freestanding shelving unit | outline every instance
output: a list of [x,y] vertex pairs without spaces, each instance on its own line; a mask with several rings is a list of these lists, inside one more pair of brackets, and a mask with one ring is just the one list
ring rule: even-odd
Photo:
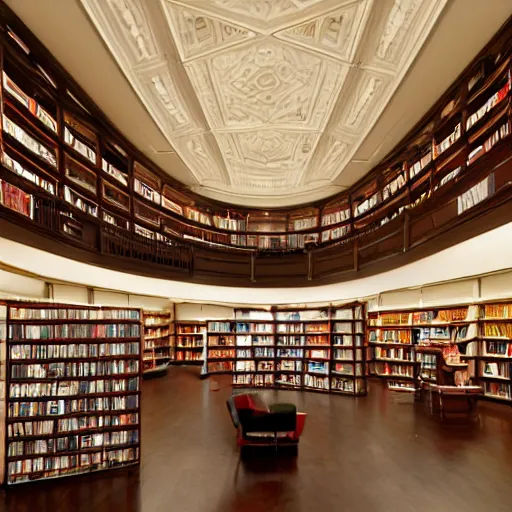
[[204,362],[204,358],[206,331],[206,323],[202,321],[192,322],[194,321],[180,321],[175,323],[176,329],[176,335],[175,358],[173,362],[180,364],[185,364],[202,365]]
[[220,373],[232,374],[233,387],[263,387],[296,390],[306,390],[347,394],[356,396],[365,395],[367,391],[366,387],[364,342],[365,336],[364,305],[359,303],[319,309],[295,308],[274,308],[270,310],[258,310],[240,309],[235,311],[235,320],[209,321],[207,357],[204,375]]
[[174,358],[174,328],[171,310],[162,310],[158,311],[143,311],[144,328],[143,367],[143,375],[149,375],[165,371],[169,364]]
[[4,483],[9,485],[24,482],[54,478],[138,464],[140,459],[140,395],[141,359],[141,313],[139,309],[81,306],[47,303],[6,301],[0,307],[0,335],[2,342],[2,381],[6,389],[6,406],[1,408],[2,433],[5,437],[5,457],[2,461]]
[[273,387],[275,383],[275,373],[274,368],[275,354],[274,321],[272,313],[268,311],[250,310],[241,309],[235,311],[236,324],[235,329],[236,333],[235,344],[235,358],[233,372],[233,386],[244,387]]

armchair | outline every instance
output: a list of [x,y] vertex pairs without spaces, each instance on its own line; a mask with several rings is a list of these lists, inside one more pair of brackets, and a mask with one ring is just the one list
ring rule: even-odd
[[233,424],[237,430],[237,443],[241,448],[247,446],[273,446],[288,445],[297,446],[305,424],[306,413],[298,413],[294,404],[275,404],[267,405],[258,394],[240,394],[232,397],[226,402]]

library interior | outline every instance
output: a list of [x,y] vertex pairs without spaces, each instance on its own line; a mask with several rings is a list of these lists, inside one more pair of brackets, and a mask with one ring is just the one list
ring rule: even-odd
[[299,512],[309,510],[360,512],[510,512],[512,431],[512,1],[495,0],[0,0],[0,510],[22,512],[123,510],[127,512]]

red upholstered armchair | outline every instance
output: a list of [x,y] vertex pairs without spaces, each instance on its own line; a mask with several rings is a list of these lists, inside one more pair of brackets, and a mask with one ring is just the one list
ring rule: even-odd
[[262,446],[297,445],[305,425],[306,413],[297,413],[295,405],[291,404],[275,404],[267,405],[258,394],[240,394],[232,397],[226,402],[234,425],[237,430],[237,442],[240,447],[249,446]]

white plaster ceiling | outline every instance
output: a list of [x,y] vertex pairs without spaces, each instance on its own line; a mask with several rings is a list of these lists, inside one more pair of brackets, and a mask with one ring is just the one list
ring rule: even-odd
[[[236,204],[269,207],[300,204],[338,193],[368,172],[400,141],[507,19],[512,13],[511,0],[449,0],[440,13],[444,2],[425,0],[397,2],[390,0],[363,1],[263,0],[170,1],[156,0],[92,0],[86,5],[98,28],[92,22],[81,0],[5,0],[127,138],[166,172],[200,194]],[[217,81],[200,82],[201,94],[195,92],[193,69],[208,69],[208,79],[212,61],[237,65],[229,59],[244,53],[247,57],[240,63],[258,76],[240,90],[231,91],[231,101],[239,101],[241,92],[248,95],[253,82],[276,98],[277,109],[255,109],[243,103],[245,117],[233,129],[233,111],[220,115],[227,98],[217,98]],[[294,102],[299,98],[301,111],[285,110],[281,70],[270,67],[270,72],[251,66],[262,61],[254,49],[266,41],[278,57],[306,69],[317,66],[302,94],[295,89],[308,78],[307,72],[293,74],[295,81],[284,81]],[[320,83],[320,76],[332,78],[330,67],[342,70],[336,99],[312,98],[319,90],[335,90],[337,83]],[[344,12],[340,30],[331,18],[338,9]],[[316,109],[327,119],[323,122],[314,115]],[[218,116],[211,116],[218,104]],[[218,124],[209,125],[212,117]]]
[[381,114],[442,12],[447,0],[80,0],[122,70],[164,135],[203,189],[212,189],[239,196],[297,195],[305,191],[328,187],[338,178]]

